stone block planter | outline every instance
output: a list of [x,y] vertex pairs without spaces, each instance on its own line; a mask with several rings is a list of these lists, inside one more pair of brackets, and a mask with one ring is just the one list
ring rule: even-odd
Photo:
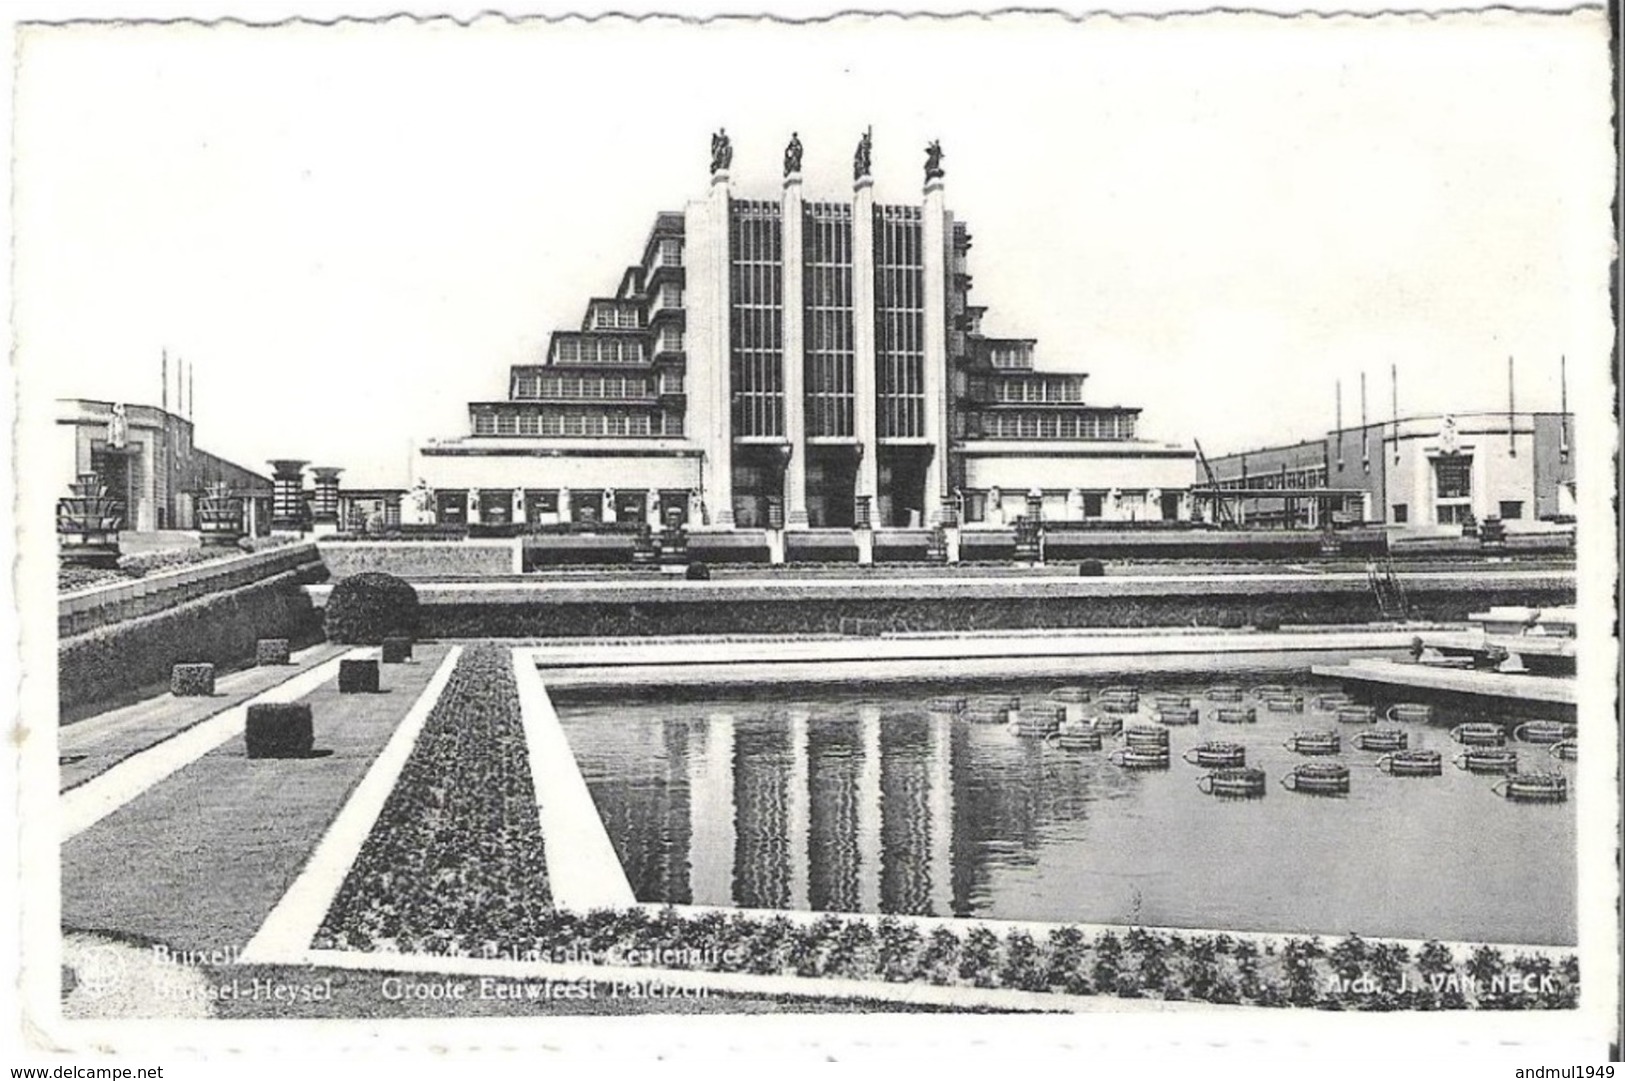
[[290,663],[290,649],[289,640],[284,638],[257,639],[256,646],[256,666],[271,666],[286,665]]
[[379,662],[375,660],[341,660],[339,672],[339,693],[376,693],[380,690]]
[[412,660],[413,650],[413,643],[411,639],[406,637],[390,637],[384,639],[381,644],[382,663],[391,664],[404,663]]
[[245,730],[247,758],[297,758],[310,756],[313,750],[313,718],[310,706],[302,703],[262,703],[248,706]]
[[174,665],[171,672],[170,688],[172,695],[179,697],[210,696],[214,694],[215,684],[215,671],[213,663],[189,663]]

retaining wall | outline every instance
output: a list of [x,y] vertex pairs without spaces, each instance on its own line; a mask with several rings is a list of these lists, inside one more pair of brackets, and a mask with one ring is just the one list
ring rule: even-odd
[[520,572],[521,542],[518,538],[483,541],[367,541],[363,542],[321,541],[318,545],[320,555],[333,578],[338,579],[366,572],[383,572],[407,578],[468,577],[511,574]]
[[303,587],[307,572],[296,568],[253,583],[178,604],[156,613],[103,626],[89,632],[60,639],[58,650],[59,708],[64,711],[92,706],[166,684],[175,663],[209,662],[221,669],[239,667],[254,656],[256,640],[268,637],[288,638],[297,647],[322,639],[320,615]]

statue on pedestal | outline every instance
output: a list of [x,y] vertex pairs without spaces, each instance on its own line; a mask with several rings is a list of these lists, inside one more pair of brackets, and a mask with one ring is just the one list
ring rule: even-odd
[[731,166],[732,153],[731,142],[724,128],[713,134],[711,141],[711,172],[714,174],[728,170]]
[[1002,493],[999,487],[993,486],[988,491],[984,520],[993,525],[1001,526],[1005,524],[1005,518]]
[[803,152],[803,147],[797,133],[793,132],[791,139],[785,149],[784,156],[784,173],[787,177],[801,172]]
[[945,175],[941,163],[943,155],[939,140],[932,140],[926,148],[925,178],[927,182],[933,179],[941,178]]
[[661,516],[660,495],[658,490],[650,489],[646,498],[646,521],[651,531],[657,533],[662,532],[663,524]]
[[855,152],[853,169],[855,182],[871,175],[872,141],[872,127],[866,129],[858,144]]

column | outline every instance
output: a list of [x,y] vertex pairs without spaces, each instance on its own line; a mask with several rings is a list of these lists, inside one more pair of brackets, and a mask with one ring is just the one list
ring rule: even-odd
[[862,760],[859,772],[857,805],[858,897],[860,912],[880,912],[881,890],[881,825],[882,803],[881,776],[881,723],[879,707],[866,705],[859,707],[862,753]]
[[303,530],[303,469],[308,463],[303,460],[269,460],[273,473],[273,501],[271,521],[271,530],[299,532]]
[[341,467],[314,467],[313,475],[312,519],[319,532],[332,532],[337,528],[339,505],[339,476],[342,471]]
[[790,872],[789,904],[792,909],[805,910],[811,907],[809,888],[811,808],[808,731],[809,713],[803,709],[789,712],[790,743],[789,754],[790,761],[787,791],[787,811],[788,855]]
[[713,524],[731,528],[734,523],[732,499],[732,447],[730,297],[730,188],[728,171],[724,170],[712,175],[710,197],[711,254],[709,268],[712,275],[711,300],[714,307],[713,324],[715,339],[710,360],[716,365],[712,383],[713,403],[710,463],[707,502]]
[[734,743],[734,718],[729,714],[715,714],[710,717],[706,725],[692,734],[703,746],[688,755],[690,832],[689,853],[691,892],[694,904],[732,904],[734,899],[733,879],[736,844],[733,781]]
[[781,220],[782,235],[783,339],[784,433],[791,449],[784,477],[785,524],[789,528],[800,528],[808,525],[806,504],[805,343],[804,309],[803,204],[800,172],[792,172],[785,176]]
[[876,406],[876,369],[873,180],[867,174],[854,181],[853,226],[854,433],[860,455],[854,496],[869,500],[871,522],[878,513],[878,452]]
[[929,819],[931,914],[938,916],[953,916],[953,881],[952,848],[953,835],[952,718],[934,718],[930,738],[930,762],[928,811]]
[[923,506],[926,526],[942,521],[942,510],[948,498],[947,382],[948,368],[947,346],[948,314],[947,288],[948,260],[947,216],[944,203],[944,180],[936,175],[925,182],[922,215],[922,242],[924,305],[924,361],[923,382],[926,406],[924,434],[933,451],[927,468]]

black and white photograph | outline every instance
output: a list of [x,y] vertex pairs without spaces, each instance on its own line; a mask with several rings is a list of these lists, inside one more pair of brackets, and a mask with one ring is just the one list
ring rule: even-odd
[[12,455],[18,919],[14,1065],[110,1065],[201,1077],[228,1055],[258,1078],[342,1049],[458,1048],[463,1072],[500,1049],[652,1056],[795,1044],[794,1058],[1013,1064],[1075,1070],[1098,1055],[1209,1051],[1292,1049],[1334,1059],[1312,1077],[1371,1076],[1366,1054],[1478,1056],[1487,1076],[1610,1078],[1620,1045],[1618,564],[1615,267],[1617,32],[1607,11],[840,14],[403,14],[275,20],[240,3],[222,19],[34,13],[12,27]]

